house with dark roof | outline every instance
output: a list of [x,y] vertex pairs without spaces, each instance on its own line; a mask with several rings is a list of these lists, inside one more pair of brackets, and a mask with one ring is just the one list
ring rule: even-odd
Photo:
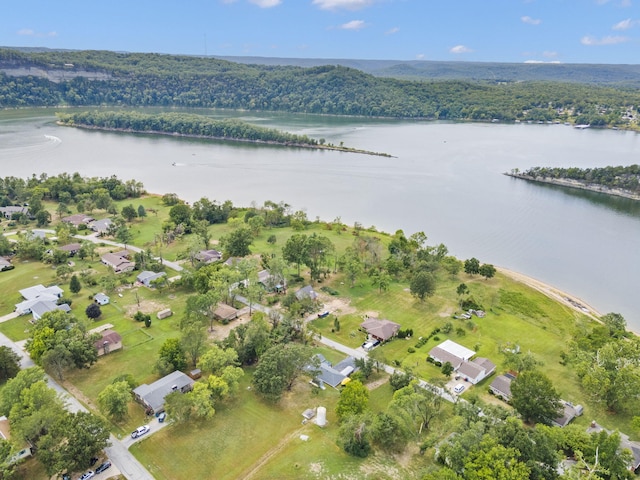
[[161,413],[164,409],[165,397],[169,394],[175,392],[185,393],[189,391],[193,388],[194,380],[187,375],[180,371],[175,371],[149,385],[145,384],[141,385],[133,390],[134,398],[144,406],[149,414]]
[[201,250],[195,254],[194,258],[199,261],[205,263],[211,263],[222,259],[222,253],[216,250]]
[[258,279],[258,283],[264,287],[266,291],[271,292],[279,292],[283,291],[286,287],[286,283],[284,279],[278,276],[273,275],[267,270],[262,270],[257,273]]
[[94,218],[88,215],[81,213],[68,216],[62,218],[62,222],[70,224],[76,226],[83,224],[87,225],[95,220]]
[[221,321],[226,322],[230,321],[237,318],[238,314],[238,310],[231,306],[223,303],[219,303],[213,314],[214,314],[214,317]]
[[516,376],[510,373],[505,373],[505,374],[497,376],[491,383],[489,387],[489,391],[498,397],[507,402],[511,402],[511,382]]
[[560,427],[564,427],[570,423],[575,417],[582,415],[583,411],[583,407],[580,405],[574,405],[570,402],[565,401],[561,399],[561,408],[560,415],[552,421],[552,425]]
[[112,253],[107,253],[101,256],[101,262],[107,266],[113,269],[114,273],[120,273],[133,271],[135,267],[135,263],[131,262],[127,257]]
[[313,380],[314,383],[322,388],[324,384],[329,384],[333,389],[345,384],[349,377],[356,369],[355,358],[350,356],[333,366],[322,354],[317,354],[313,356],[319,361],[319,366],[311,365],[304,368],[309,372],[315,372],[316,374]]
[[0,214],[4,216],[7,219],[12,219],[13,215],[18,214],[22,214],[27,215],[29,214],[28,207],[20,206],[6,206],[4,207],[0,207]]
[[73,243],[65,245],[59,247],[59,249],[66,252],[71,256],[75,256],[81,248],[81,244],[79,243]]
[[151,287],[152,283],[158,279],[166,276],[166,272],[160,272],[144,271],[137,275],[136,280],[147,287]]
[[395,336],[401,328],[399,324],[386,319],[368,318],[359,326],[370,336],[381,342],[387,341]]
[[113,330],[108,329],[100,332],[101,338],[94,343],[98,353],[98,357],[123,348],[121,335]]
[[311,285],[308,285],[301,288],[297,291],[295,293],[296,298],[300,301],[306,298],[310,298],[313,301],[317,300],[317,293],[316,293]]
[[[640,469],[640,442],[630,441],[629,436],[620,432],[620,442],[619,451],[626,450],[631,451],[632,458],[628,465],[629,470],[635,473],[639,473]],[[614,432],[605,429],[600,425],[593,421],[587,429],[587,433],[598,433],[604,429],[609,434]]]

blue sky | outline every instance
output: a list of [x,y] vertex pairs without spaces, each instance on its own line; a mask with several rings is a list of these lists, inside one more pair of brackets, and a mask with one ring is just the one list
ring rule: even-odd
[[0,1],[5,4],[0,15],[0,45],[167,53],[280,57],[474,61],[493,62],[625,63],[640,64],[640,9],[634,0],[207,0],[166,1],[162,0],[59,1],[43,0]]

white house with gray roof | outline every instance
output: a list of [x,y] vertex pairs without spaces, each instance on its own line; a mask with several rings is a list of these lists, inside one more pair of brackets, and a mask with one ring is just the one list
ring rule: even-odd
[[165,376],[149,385],[145,384],[141,385],[133,390],[134,398],[139,402],[152,414],[164,411],[165,397],[169,394],[175,392],[185,393],[189,391],[193,388],[194,380],[179,370]]

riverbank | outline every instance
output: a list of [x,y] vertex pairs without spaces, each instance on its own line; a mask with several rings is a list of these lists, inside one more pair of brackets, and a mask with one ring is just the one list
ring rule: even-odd
[[279,146],[317,150],[326,150],[360,154],[390,158],[397,158],[390,154],[382,152],[377,152],[341,146],[316,144],[316,145],[292,142],[281,142],[264,140],[200,135],[192,134],[186,134],[175,132],[169,132],[154,130],[141,130],[95,126],[79,124],[70,124],[57,120],[56,124],[60,126],[79,128],[89,130],[105,131],[121,133],[130,133],[148,135],[161,135],[165,136],[189,138],[227,142],[238,142]]
[[640,201],[640,195],[625,190],[617,189],[613,189],[602,185],[588,184],[575,180],[569,179],[559,179],[544,177],[534,177],[522,174],[506,172],[503,174],[510,177],[540,183],[544,183],[559,186],[601,193],[608,195],[617,196],[634,200]]

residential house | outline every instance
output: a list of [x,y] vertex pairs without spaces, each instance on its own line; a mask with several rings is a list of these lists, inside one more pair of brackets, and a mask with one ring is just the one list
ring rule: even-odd
[[350,356],[333,366],[322,354],[317,354],[313,356],[319,361],[319,366],[309,365],[304,368],[309,372],[315,372],[316,374],[313,381],[322,388],[324,384],[328,384],[335,389],[349,381],[348,377],[356,370],[355,358]]
[[[56,305],[57,300],[61,298],[63,294],[63,290],[57,286],[45,287],[41,284],[23,289],[18,291],[25,300],[15,306],[15,311],[20,315],[32,313],[32,308],[36,305],[42,302],[48,302],[51,304]],[[37,311],[44,311],[42,306],[37,307]]]
[[[627,435],[620,432],[620,436],[621,440],[619,450],[627,450],[631,452],[632,458],[628,466],[629,470],[635,473],[639,473],[640,469],[640,442],[631,441]],[[605,429],[600,425],[593,421],[587,429],[587,433],[598,433],[603,430],[607,431],[608,435],[614,432]]]
[[[12,464],[17,462],[32,455],[31,445],[27,441],[22,445],[22,449],[11,456],[7,463]],[[11,437],[11,432],[9,421],[7,417],[3,415],[0,418],[0,439],[4,440],[9,441]]]
[[367,318],[360,326],[369,336],[381,342],[387,341],[395,336],[398,332],[400,328],[400,325],[387,319]]
[[223,322],[228,322],[232,320],[237,318],[238,314],[238,310],[231,306],[220,302],[214,312],[214,317]]
[[103,293],[99,293],[94,296],[94,300],[97,304],[101,306],[106,305],[110,303],[110,297]]
[[570,423],[575,417],[582,415],[583,411],[583,407],[580,405],[574,405],[570,402],[565,401],[561,400],[562,411],[560,416],[556,418],[552,421],[552,425],[560,427],[564,427]]
[[82,224],[87,225],[95,220],[94,218],[88,215],[81,213],[72,215],[61,218],[63,222],[73,225],[77,227]]
[[463,361],[457,369],[457,372],[464,380],[469,382],[474,385],[478,383],[495,372],[496,365],[486,358],[480,357],[471,361]]
[[127,257],[120,254],[106,253],[101,258],[101,262],[111,268],[112,268],[115,273],[130,272],[135,268],[135,263],[131,262]]
[[112,330],[108,329],[100,332],[101,338],[94,343],[98,353],[98,357],[117,350],[122,349],[122,338],[120,334]]
[[144,271],[137,275],[136,280],[142,284],[147,287],[151,287],[153,282],[158,279],[167,275],[165,272],[160,272]]
[[489,387],[490,392],[503,400],[507,402],[511,402],[511,382],[516,376],[510,373],[505,373],[505,374],[497,376],[492,382]]
[[69,305],[65,303],[59,305],[53,301],[45,300],[39,300],[31,306],[31,311],[34,321],[40,320],[43,315],[48,312],[59,310],[69,313],[71,309]]
[[279,292],[283,291],[286,287],[286,283],[281,279],[273,275],[267,270],[262,270],[257,273],[258,279],[258,283],[262,285],[269,293],[274,291]]
[[149,385],[145,384],[141,385],[133,390],[134,398],[145,407],[148,413],[153,414],[164,411],[164,400],[167,395],[174,392],[186,393],[193,388],[194,380],[179,370],[169,374],[153,383]]
[[11,220],[14,214],[21,214],[28,215],[28,207],[22,206],[6,206],[4,207],[0,207],[0,214],[7,219]]
[[61,250],[66,252],[71,256],[75,256],[81,248],[81,244],[79,243],[73,243],[65,245],[64,245],[58,248]]
[[211,263],[222,259],[222,253],[216,250],[201,250],[195,254],[195,259],[201,262],[206,263]]
[[110,218],[103,219],[94,221],[89,224],[89,228],[100,235],[103,235],[107,233],[113,222]]
[[314,291],[312,286],[308,285],[304,287],[303,287],[297,291],[295,293],[296,298],[300,301],[304,299],[305,298],[309,298],[313,301],[317,301],[317,293]]

